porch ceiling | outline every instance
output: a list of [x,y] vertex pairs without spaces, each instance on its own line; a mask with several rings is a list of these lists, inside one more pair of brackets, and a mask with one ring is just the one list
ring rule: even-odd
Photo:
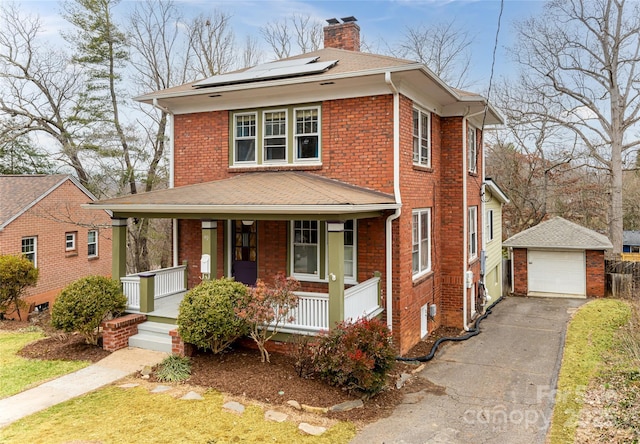
[[288,172],[266,172],[244,173],[227,179],[98,201],[83,206],[87,208],[111,210],[116,217],[123,216],[145,215],[159,217],[177,217],[211,215],[223,216],[236,215],[268,216],[279,215],[338,215],[367,213],[371,218],[374,213],[399,208],[392,195],[375,191],[305,172],[286,171]]

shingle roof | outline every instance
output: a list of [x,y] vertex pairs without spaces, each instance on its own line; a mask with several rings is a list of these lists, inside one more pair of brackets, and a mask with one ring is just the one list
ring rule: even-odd
[[53,189],[70,177],[61,173],[56,175],[0,175],[0,229],[2,228],[36,203]]
[[226,179],[204,183],[98,201],[90,206],[99,208],[110,209],[116,212],[136,211],[149,212],[171,211],[180,212],[246,212],[268,212],[286,214],[304,213],[306,208],[313,208],[321,212],[323,207],[328,213],[334,210],[357,210],[358,206],[374,209],[396,208],[394,196],[309,173],[289,171],[290,172],[265,172],[245,173]]
[[623,232],[623,245],[640,246],[640,231],[628,230],[627,230]]
[[594,231],[560,217],[555,217],[548,220],[515,235],[503,242],[503,246],[519,248],[561,249],[600,250],[605,250],[613,248],[612,244],[607,237]]

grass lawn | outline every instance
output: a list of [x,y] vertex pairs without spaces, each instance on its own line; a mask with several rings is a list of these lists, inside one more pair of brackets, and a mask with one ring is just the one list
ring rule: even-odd
[[631,312],[630,306],[625,302],[614,299],[598,299],[583,305],[577,312],[568,326],[562,363],[558,381],[558,387],[551,428],[548,436],[550,444],[573,443],[583,402],[583,394],[591,382],[604,367],[607,354],[614,348],[616,335],[619,329],[628,322]]
[[303,435],[297,429],[297,422],[289,421],[278,423],[264,420],[264,410],[258,406],[248,406],[242,415],[222,410],[223,398],[218,392],[210,391],[204,394],[204,400],[196,401],[179,400],[167,394],[151,394],[147,389],[140,387],[125,389],[112,386],[56,406],[26,418],[0,430],[0,443],[79,442],[120,443],[126,442],[145,443],[267,443],[348,443],[355,435],[355,426],[340,421],[319,437]]
[[78,361],[54,361],[25,359],[17,355],[18,351],[27,344],[44,337],[43,333],[35,332],[0,332],[0,398],[10,396],[48,380],[74,371],[87,366],[90,362]]

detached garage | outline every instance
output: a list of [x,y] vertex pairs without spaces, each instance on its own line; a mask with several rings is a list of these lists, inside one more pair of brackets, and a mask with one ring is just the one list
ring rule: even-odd
[[509,248],[512,265],[512,294],[524,296],[565,297],[583,298],[588,297],[603,297],[605,292],[605,276],[604,255],[605,251],[612,248],[612,244],[606,236],[559,217],[555,217],[536,226],[517,234],[503,242],[503,246]]

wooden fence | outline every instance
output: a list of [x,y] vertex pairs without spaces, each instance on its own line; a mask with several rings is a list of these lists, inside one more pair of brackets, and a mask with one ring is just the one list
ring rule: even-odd
[[623,297],[627,298],[636,297],[640,294],[640,262],[615,259],[609,260],[605,260],[606,288],[606,293],[618,297]]

